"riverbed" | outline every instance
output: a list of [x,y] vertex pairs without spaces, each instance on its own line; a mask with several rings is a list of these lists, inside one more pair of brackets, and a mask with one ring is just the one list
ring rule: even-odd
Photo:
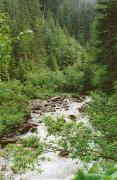
[[[88,117],[87,116],[82,114],[84,107],[92,100],[88,97],[79,98],[67,97],[55,97],[47,100],[39,100],[31,101],[30,104],[31,113],[30,114],[31,118],[29,119],[30,123],[35,124],[37,128],[37,132],[33,132],[29,131],[28,133],[18,136],[22,139],[29,136],[34,135],[38,136],[41,140],[43,142],[44,142],[48,143],[52,141],[56,141],[56,139],[53,135],[49,135],[47,129],[47,128],[43,122],[42,123],[42,118],[46,116],[51,116],[54,118],[64,117],[65,121],[69,122],[73,120],[69,117],[75,117],[75,121],[80,122],[82,122],[85,126],[89,128],[93,131],[93,128],[89,121]],[[38,163],[36,165],[36,170],[30,171],[28,171],[21,175],[17,174],[14,174],[11,169],[12,161],[12,157],[10,157],[6,159],[2,157],[1,157],[0,161],[0,165],[1,167],[5,166],[6,168],[5,176],[6,178],[4,179],[9,180],[11,176],[12,177],[16,180],[72,180],[72,177],[73,179],[75,173],[80,169],[84,168],[84,162],[77,158],[78,159],[73,159],[69,157],[65,157],[59,156],[60,151],[51,151],[47,148],[41,156],[46,158],[41,160],[39,159]],[[41,174],[37,172],[38,169],[41,170]],[[91,164],[88,165],[91,166]]]

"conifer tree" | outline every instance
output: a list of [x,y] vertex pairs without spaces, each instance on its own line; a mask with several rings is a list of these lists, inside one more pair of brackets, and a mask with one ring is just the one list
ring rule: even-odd
[[11,44],[10,29],[8,25],[8,20],[6,16],[2,14],[0,14],[0,80],[9,80],[9,65],[11,57],[11,51],[12,49]]
[[[93,44],[95,48],[93,52],[94,52],[94,60],[97,65],[96,67],[97,69],[97,75],[98,77],[100,73],[101,78],[98,78],[96,79],[100,81],[96,84],[99,85],[101,84],[101,88],[106,91],[110,91],[112,88],[114,82],[117,78],[117,17],[117,1],[115,0],[102,0],[104,1],[99,1],[97,7],[97,11],[98,15],[95,21],[95,32]],[[99,68],[99,72],[98,70]],[[101,70],[102,68],[102,72]]]

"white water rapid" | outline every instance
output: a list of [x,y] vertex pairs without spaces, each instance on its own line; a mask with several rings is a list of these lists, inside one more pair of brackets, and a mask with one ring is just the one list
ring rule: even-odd
[[[84,166],[82,161],[78,159],[73,160],[73,159],[66,157],[62,157],[58,156],[59,152],[46,150],[42,155],[42,158],[44,155],[45,159],[43,161],[43,159],[38,162],[36,166],[36,169],[41,169],[41,174],[39,174],[36,170],[32,171],[28,171],[24,174],[21,175],[17,174],[13,174],[13,173],[10,169],[10,163],[11,159],[0,158],[0,167],[7,163],[8,168],[7,166],[6,179],[7,180],[11,179],[8,177],[10,176],[14,178],[14,180],[72,180],[76,171]],[[71,115],[75,116],[77,121],[82,123],[86,126],[92,129],[93,129],[90,123],[89,122],[88,117],[82,115],[79,110],[80,109],[91,100],[88,96],[84,100],[80,101],[78,99],[74,98],[65,98],[62,103],[54,103],[56,104],[55,109],[53,112],[49,111],[50,112],[45,112],[41,115],[37,112],[32,112],[31,114],[31,118],[30,122],[36,124],[37,126],[37,133],[35,133],[29,132],[25,134],[20,136],[20,138],[24,138],[29,136],[31,135],[35,135],[41,138],[42,141],[46,141],[48,142],[52,141],[56,141],[55,137],[53,135],[49,136],[47,130],[47,129],[44,124],[45,123],[40,122],[43,116],[47,116],[50,115],[55,118],[63,116],[66,121],[71,121],[69,117]]]

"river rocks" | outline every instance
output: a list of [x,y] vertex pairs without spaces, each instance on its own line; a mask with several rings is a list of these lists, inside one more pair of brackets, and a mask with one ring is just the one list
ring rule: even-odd
[[33,133],[37,131],[37,127],[33,127],[29,130]]
[[2,166],[0,170],[3,171],[7,170],[6,169],[6,164]]
[[56,107],[57,104],[51,104],[51,107]]
[[73,121],[76,121],[77,119],[78,118],[74,115],[69,115],[69,119]]
[[82,95],[83,96],[73,95],[72,94],[72,99],[75,103],[76,102],[80,103],[86,99],[86,96]]
[[31,112],[33,110],[41,110],[41,109],[43,106],[43,102],[40,100],[32,100],[31,102],[30,100],[28,107],[28,111]]
[[86,104],[82,105],[79,109],[78,108],[79,112],[84,112],[87,105],[88,104]]
[[[28,132],[33,126],[32,124],[28,123],[25,125],[20,126],[18,131],[20,132],[18,133],[24,134]],[[34,124],[34,126],[35,126],[35,125]]]
[[[70,152],[72,152],[72,148],[69,147],[69,151],[64,149],[61,150],[61,146],[57,143],[61,138],[62,134],[61,134],[57,137],[58,136],[50,135],[48,132],[48,128],[45,124],[43,120],[44,116],[51,116],[52,114],[53,119],[54,119],[61,122],[61,117],[66,124],[71,122],[72,121],[77,121],[77,117],[79,117],[79,119],[78,124],[80,121],[79,107],[84,106],[83,104],[86,104],[86,101],[79,103],[79,99],[71,97],[61,97],[57,96],[55,97],[50,99],[44,100],[35,100],[28,102],[30,103],[30,107],[29,116],[27,116],[27,121],[26,121],[22,124],[21,125],[16,127],[18,131],[18,133],[14,127],[14,134],[12,134],[12,138],[8,137],[6,139],[11,138],[12,142],[17,144],[15,145],[18,146],[22,146],[22,139],[28,137],[33,135],[39,137],[42,143],[44,143],[44,153],[41,155],[51,159],[51,161],[44,159],[39,159],[38,163],[36,165],[36,169],[42,170],[41,174],[35,172],[31,172],[27,170],[25,174],[17,178],[17,175],[15,175],[15,169],[9,165],[11,167],[12,171],[11,170],[12,175],[11,176],[15,179],[23,179],[21,180],[28,179],[26,180],[38,179],[42,180],[43,179],[72,179],[71,176],[79,168],[79,164],[77,165],[76,166],[76,161],[72,160],[69,156]],[[22,133],[25,135],[19,136],[18,137],[22,138],[18,140],[12,140],[12,139],[18,135],[23,134]],[[34,151],[37,146],[33,145],[31,145],[30,150]],[[68,172],[69,174],[65,176],[61,176],[61,174],[67,174]],[[87,124],[87,120],[83,119],[83,122],[84,120],[86,125]],[[31,175],[31,173],[35,173],[37,175]],[[53,172],[55,172],[54,178],[53,176]],[[9,159],[6,162],[8,165]],[[5,168],[3,165],[3,172]],[[58,166],[60,170],[59,172],[58,170]],[[58,175],[58,171],[59,173],[59,178]],[[66,178],[69,177],[70,175],[70,178]]]
[[67,106],[69,102],[69,100],[68,99],[64,99],[63,104],[63,106]]
[[19,139],[20,138],[12,137],[8,137],[10,138],[5,137],[4,138],[0,140],[0,143],[2,147],[3,147],[8,144],[12,144],[16,143]]
[[53,107],[50,106],[48,107],[44,110],[42,111],[47,112],[55,112],[57,110]]
[[39,110],[33,110],[32,113],[39,114],[40,114],[41,111]]
[[69,151],[63,150],[61,150],[58,155],[58,156],[63,157],[68,157],[69,153]]
[[0,145],[3,147],[8,144],[15,144],[18,140],[19,142],[19,138],[16,138],[16,136],[27,133],[27,132],[31,131],[35,132],[33,131],[36,131],[38,125],[33,123],[31,123],[27,121],[27,122],[24,123],[18,126],[13,129],[12,133],[9,133],[9,134],[5,136],[0,139]]
[[63,100],[62,99],[62,97],[61,96],[57,96],[55,97],[54,97],[48,100],[48,102],[55,102]]

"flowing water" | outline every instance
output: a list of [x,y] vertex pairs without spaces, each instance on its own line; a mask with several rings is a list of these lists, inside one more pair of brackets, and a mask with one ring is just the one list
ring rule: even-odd
[[[81,160],[77,159],[74,160],[68,157],[62,157],[58,156],[59,152],[57,151],[51,151],[47,149],[42,155],[46,158],[39,161],[36,166],[36,169],[41,169],[42,173],[40,175],[36,170],[34,171],[27,171],[25,174],[21,175],[15,174],[11,171],[10,166],[11,159],[10,157],[6,159],[1,157],[0,160],[0,164],[1,168],[4,164],[7,164],[7,167],[6,180],[10,179],[8,177],[9,175],[13,177],[14,177],[15,180],[71,180],[77,170],[83,168],[84,164]],[[29,132],[25,134],[20,136],[20,138],[24,138],[33,135],[35,135],[41,138],[41,141],[45,141],[46,138],[46,142],[56,141],[56,139],[53,135],[49,136],[47,130],[47,129],[44,124],[45,123],[40,122],[43,116],[50,116],[50,114],[53,118],[57,118],[62,116],[67,121],[65,122],[71,121],[69,117],[71,115],[75,116],[77,121],[82,123],[87,127],[93,130],[92,126],[89,122],[88,117],[82,115],[79,110],[80,109],[91,100],[88,96],[84,100],[80,101],[74,98],[66,98],[61,102],[63,103],[56,103],[54,111],[44,112],[40,115],[40,113],[36,112],[33,111],[31,114],[31,118],[30,122],[36,124],[37,126],[37,133],[33,133],[29,131]]]

